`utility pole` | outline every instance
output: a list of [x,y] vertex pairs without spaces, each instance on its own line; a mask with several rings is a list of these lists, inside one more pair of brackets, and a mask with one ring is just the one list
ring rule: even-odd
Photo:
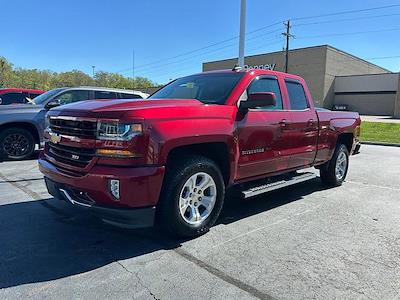
[[135,88],[135,54],[134,49],[133,47],[132,54],[132,90],[136,89]]
[[94,80],[95,74],[95,67],[96,66],[92,65],[92,76]]
[[284,23],[284,24],[286,28],[286,32],[282,33],[282,35],[286,37],[286,41],[285,56],[285,73],[289,72],[288,71],[289,55],[289,42],[290,38],[294,37],[294,36],[290,34],[290,30],[291,26],[290,24],[290,20]]
[[246,0],[241,0],[240,22],[240,26],[239,43],[239,52],[238,63],[239,67],[244,68],[244,61],[245,41],[245,33],[246,13]]

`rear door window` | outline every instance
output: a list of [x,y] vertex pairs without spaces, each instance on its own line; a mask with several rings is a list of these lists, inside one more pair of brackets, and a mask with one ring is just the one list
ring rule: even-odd
[[310,108],[309,107],[306,95],[302,84],[299,82],[294,81],[290,80],[285,80],[286,85],[288,92],[291,110],[304,110],[308,108]]
[[125,99],[144,99],[139,95],[133,94],[121,93],[120,92],[120,97],[118,98]]
[[58,96],[57,96],[55,100],[58,100],[61,106],[62,105],[67,104],[75,102],[89,99],[89,91],[87,90],[71,90],[73,91],[68,91]]
[[94,95],[94,99],[116,99],[118,98],[116,93],[115,92],[105,91],[95,91]]
[[1,102],[0,104],[4,105],[18,103],[26,103],[26,101],[24,93],[20,93],[10,92],[12,93],[8,93],[0,95],[1,100],[0,101]]

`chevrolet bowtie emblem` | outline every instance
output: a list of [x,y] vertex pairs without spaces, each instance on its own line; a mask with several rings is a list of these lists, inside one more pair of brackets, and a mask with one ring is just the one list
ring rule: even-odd
[[61,140],[61,136],[57,134],[53,133],[51,133],[50,139],[52,143],[56,144],[60,142]]

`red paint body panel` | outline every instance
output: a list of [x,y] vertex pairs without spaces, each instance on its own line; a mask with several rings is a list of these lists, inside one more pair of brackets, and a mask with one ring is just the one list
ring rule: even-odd
[[[51,110],[49,116],[65,116],[95,120],[117,120],[121,122],[140,123],[143,127],[143,134],[126,142],[93,140],[61,135],[60,144],[72,147],[79,147],[88,149],[99,148],[130,150],[138,157],[126,159],[94,156],[88,165],[82,168],[63,163],[52,157],[47,145],[39,160],[40,170],[48,177],[54,181],[89,193],[95,200],[107,205],[125,207],[139,207],[156,205],[160,194],[165,168],[169,153],[174,149],[195,144],[222,143],[228,148],[229,174],[229,184],[252,180],[324,163],[332,157],[339,134],[350,133],[354,135],[353,148],[357,142],[356,127],[360,125],[360,119],[357,113],[323,111],[316,111],[309,91],[303,79],[297,76],[278,72],[262,70],[246,71],[229,96],[224,104],[204,104],[198,100],[188,99],[165,99],[129,100],[96,100],[79,102]],[[283,110],[270,111],[260,110],[238,111],[239,99],[253,81],[260,75],[273,76],[278,80],[282,96]],[[298,81],[303,85],[310,108],[300,111],[291,111],[285,82],[287,78]],[[109,178],[119,178],[121,182],[121,201],[116,202],[108,192],[106,185]],[[49,139],[49,132],[44,135]]]

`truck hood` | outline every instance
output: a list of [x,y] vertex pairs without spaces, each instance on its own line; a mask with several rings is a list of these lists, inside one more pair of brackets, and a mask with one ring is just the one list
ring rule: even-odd
[[236,108],[235,106],[211,104],[205,104],[197,100],[191,99],[143,99],[138,100],[88,100],[62,106],[50,110],[49,114],[53,116],[62,116],[85,117],[95,118],[128,120],[143,119],[156,121],[159,120],[208,119],[217,119],[215,118],[225,119],[232,118]]
[[123,112],[127,111],[148,109],[167,108],[181,106],[198,106],[203,105],[200,101],[191,99],[152,99],[146,100],[142,99],[138,100],[117,100],[106,100],[88,100],[70,104],[61,107],[55,108],[51,111],[57,110],[62,111],[84,111],[97,113],[106,112]]

